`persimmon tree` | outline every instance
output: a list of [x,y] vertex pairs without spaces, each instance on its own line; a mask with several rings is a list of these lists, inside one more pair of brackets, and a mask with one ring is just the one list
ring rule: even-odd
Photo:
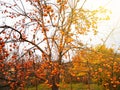
[[[3,90],[3,88],[7,87],[5,88],[7,89],[14,90],[18,88],[18,87],[23,89],[26,84],[26,80],[28,80],[34,72],[33,63],[34,65],[33,60],[30,59],[32,58],[27,58],[28,60],[23,59],[25,58],[17,59],[18,58],[17,53],[13,52],[11,56],[11,47],[9,52],[9,49],[7,50],[5,42],[5,38],[4,40],[1,36],[0,41],[0,71],[1,69],[0,78],[0,89]],[[24,56],[27,57],[27,55]],[[11,43],[10,45],[12,45]]]
[[71,73],[75,75],[76,77],[80,77],[80,76],[84,77],[88,77],[88,81],[91,81],[91,83],[98,83],[98,85],[102,85],[107,89],[119,89],[120,80],[119,79],[119,61],[120,59],[119,54],[114,52],[112,48],[108,48],[104,45],[100,46],[98,46],[94,48],[90,49],[91,48],[87,49],[81,50],[77,52],[75,56],[73,58],[73,68],[71,69]]
[[97,68],[97,69],[94,74],[95,76],[96,74],[96,80],[97,80],[107,89],[114,89],[112,90],[118,89],[120,88],[119,85],[120,85],[119,81],[120,82],[119,76],[120,76],[118,72],[119,72],[119,59],[120,61],[119,53],[113,51],[113,49],[109,48],[107,48],[104,46],[100,47],[97,47],[96,50],[102,55],[100,55],[101,57],[99,65]]
[[[20,77],[24,77],[20,80],[25,82],[21,83],[21,85],[23,88],[26,84],[25,80],[29,78],[31,72],[35,79],[44,79],[45,83],[49,85],[52,89],[53,90],[58,90],[59,86],[59,84],[61,81],[61,75],[65,74],[64,71],[64,66],[63,66],[65,59],[67,60],[68,53],[77,48],[82,48],[83,46],[82,42],[78,40],[79,36],[84,35],[88,32],[92,31],[92,32],[96,33],[97,27],[97,21],[102,20],[107,20],[108,18],[108,14],[107,10],[100,7],[98,10],[91,10],[83,7],[86,1],[82,2],[78,0],[52,0],[54,1],[46,0],[11,0],[11,2],[9,2],[5,0],[1,1],[0,0],[0,4],[2,8],[2,9],[0,13],[7,19],[5,20],[11,20],[7,22],[4,21],[2,25],[0,25],[0,33],[1,37],[5,39],[4,42],[6,45],[10,54],[9,57],[9,62],[15,62],[14,68],[16,73],[14,75],[18,75],[19,77],[15,79],[17,83],[18,78]],[[38,60],[34,57],[40,54],[40,58]],[[105,14],[104,18],[99,16]],[[83,4],[81,5],[81,7],[79,3]],[[20,67],[16,68],[18,67],[20,63]],[[10,22],[10,26],[9,24],[8,22]]]

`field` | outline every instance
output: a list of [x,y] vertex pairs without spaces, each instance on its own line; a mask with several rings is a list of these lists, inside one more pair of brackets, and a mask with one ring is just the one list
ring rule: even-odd
[[[86,85],[81,83],[78,83],[74,84],[61,84],[60,86],[60,90],[90,90],[88,89],[93,90],[104,90],[104,88],[103,87],[96,84],[94,84]],[[29,87],[25,89],[28,90],[52,90],[46,85],[42,84],[37,87],[39,89],[36,89],[36,87]]]

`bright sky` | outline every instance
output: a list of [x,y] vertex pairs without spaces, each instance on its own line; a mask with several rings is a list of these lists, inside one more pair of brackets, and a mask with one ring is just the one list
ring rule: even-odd
[[114,31],[111,35],[110,39],[108,40],[108,44],[112,42],[114,44],[118,47],[120,46],[120,39],[119,41],[120,33],[120,9],[119,11],[120,7],[120,0],[112,0],[108,5],[107,7],[109,7],[107,8],[112,10],[111,21],[110,19],[109,23],[112,29],[114,29]]
[[[91,36],[90,34],[87,39],[85,39],[86,42],[94,44],[97,44],[101,42],[101,38],[103,38],[103,40],[107,37],[111,30],[114,29],[113,33],[111,34],[109,38],[106,42],[106,43],[110,48],[110,46],[114,46],[115,48],[119,46],[120,44],[120,39],[119,41],[120,33],[120,27],[119,29],[120,25],[120,9],[119,11],[120,5],[120,0],[86,0],[87,2],[86,1],[85,6],[89,8],[94,9],[98,8],[99,6],[103,6],[108,9],[112,11],[112,14],[110,16],[111,20],[100,24],[99,28],[99,32],[98,35],[93,38],[92,41],[89,40]],[[81,0],[79,1],[83,1],[85,0]],[[0,14],[0,18],[1,20],[1,16]],[[4,20],[3,17],[2,20]],[[1,21],[0,24],[2,23]]]
[[[104,22],[104,23],[102,22],[99,27],[99,28],[98,32],[99,31],[98,35],[93,38],[92,41],[89,41],[89,39],[85,40],[89,43],[96,44],[100,43],[101,39],[102,36],[103,40],[105,40],[105,39],[112,30],[114,29],[114,30],[108,39],[105,44],[107,44],[108,47],[112,47],[111,46],[115,48],[118,48],[120,44],[120,39],[119,41],[120,33],[120,9],[119,11],[120,7],[120,0],[87,0],[86,5],[85,3],[86,7],[88,7],[94,9],[98,8],[99,6],[103,6],[108,9],[112,11],[112,15],[111,13],[110,18],[111,18],[110,21]],[[91,37],[90,35],[89,37]]]

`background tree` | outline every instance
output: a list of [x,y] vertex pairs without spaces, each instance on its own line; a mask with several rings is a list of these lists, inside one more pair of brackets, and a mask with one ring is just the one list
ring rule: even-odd
[[119,72],[118,74],[119,70],[118,68],[119,66],[119,54],[115,53],[112,48],[108,48],[104,45],[100,46],[98,46],[94,48],[88,50],[88,49],[81,50],[77,52],[75,56],[74,55],[72,62],[73,60],[73,68],[70,70],[76,75],[74,76],[78,77],[82,76],[82,78],[85,77],[87,77],[87,80],[89,84],[92,83],[98,83],[98,85],[102,85],[107,89],[119,89]]

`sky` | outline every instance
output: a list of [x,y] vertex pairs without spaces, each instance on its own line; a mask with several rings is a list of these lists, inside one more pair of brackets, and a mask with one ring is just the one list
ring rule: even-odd
[[112,11],[111,18],[111,20],[107,23],[111,26],[109,27],[114,30],[110,37],[108,41],[108,45],[110,43],[112,43],[117,47],[119,47],[120,43],[120,39],[119,41],[120,35],[120,9],[119,11],[120,5],[120,0],[113,0],[108,4],[107,8],[111,10]]
[[[87,38],[84,38],[84,42],[92,45],[100,44],[100,43],[102,44],[108,36],[111,31],[113,30],[113,31],[110,35],[106,42],[104,43],[109,47],[111,47],[118,48],[120,44],[120,39],[119,41],[120,33],[120,27],[119,29],[120,25],[120,9],[119,11],[120,5],[120,0],[86,0],[85,6],[83,6],[89,8],[93,9],[97,9],[99,6],[103,6],[108,9],[111,10],[112,14],[110,16],[110,20],[108,21],[103,22],[99,24],[98,29],[98,35],[94,36],[94,37],[92,36],[92,41],[90,40],[91,36],[91,35],[88,35]],[[2,17],[2,20],[6,20],[6,22],[10,19],[3,19]],[[0,14],[0,20],[2,16]],[[81,2],[85,0],[80,0]],[[13,23],[8,23],[11,24]],[[69,0],[71,1],[73,0]],[[1,25],[1,21],[0,23]]]
[[[120,9],[119,11],[120,5],[120,0],[87,0],[87,3],[86,1],[85,6],[92,9],[96,9],[100,6],[102,6],[107,9],[110,10],[111,10],[112,13],[110,15],[110,20],[108,21],[103,22],[99,24],[98,25],[98,34],[96,36],[92,37],[92,41],[90,41],[90,39],[91,35],[90,34],[86,40],[86,42],[91,44],[94,45],[102,43],[101,44],[104,42],[104,43],[105,44],[109,47],[112,47],[116,49],[118,48],[120,44],[120,39],[119,41],[120,35]],[[109,34],[110,34],[109,38],[107,40],[105,39],[107,38]],[[104,41],[106,40],[106,41],[105,43]],[[111,32],[112,30],[112,34]]]

